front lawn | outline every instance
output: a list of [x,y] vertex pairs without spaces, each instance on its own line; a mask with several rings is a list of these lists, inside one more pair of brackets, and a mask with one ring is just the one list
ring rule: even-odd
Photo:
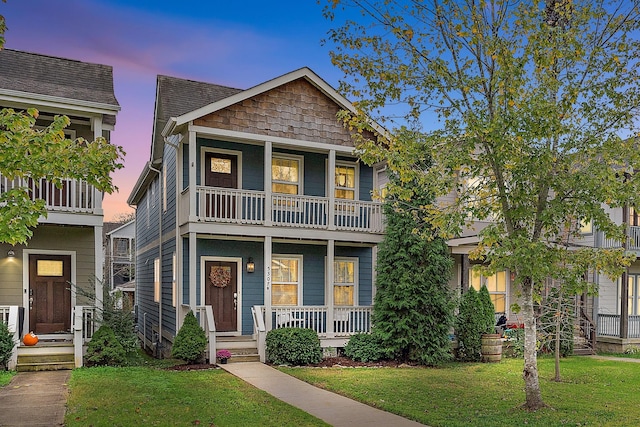
[[637,403],[640,380],[640,367],[635,363],[606,361],[582,357],[570,357],[561,361],[562,383],[553,383],[554,371],[553,359],[547,358],[539,360],[540,380],[544,400],[552,407],[534,413],[526,412],[519,407],[524,401],[521,359],[508,359],[496,364],[470,364],[452,363],[440,368],[280,368],[285,372],[310,383],[350,397],[365,403],[415,420],[431,426],[547,426],[571,425],[576,426],[637,426],[640,419],[640,407]]
[[221,370],[174,371],[143,367],[114,368],[103,367],[99,368],[83,368],[73,370],[70,382],[70,393],[65,421],[65,426],[191,426],[195,425],[210,426],[242,426],[246,425],[267,426],[327,426],[324,422],[300,410],[282,402]]
[[12,377],[17,372],[13,371],[0,371],[0,387],[4,386],[10,382]]

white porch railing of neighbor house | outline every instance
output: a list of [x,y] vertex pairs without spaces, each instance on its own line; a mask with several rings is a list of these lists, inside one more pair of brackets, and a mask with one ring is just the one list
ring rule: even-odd
[[[264,192],[198,186],[196,200],[198,217],[205,221],[241,224],[265,225],[269,213],[271,222],[275,226],[297,227],[323,229],[334,227],[339,230],[362,232],[381,233],[384,229],[382,210],[382,205],[377,202],[336,199],[333,216],[329,211],[329,199],[321,197],[279,194],[272,194],[271,203],[267,203]],[[182,205],[188,205],[188,191],[182,194]],[[186,212],[182,212],[184,219]]]
[[17,363],[17,348],[20,341],[19,330],[19,306],[0,306],[0,322],[6,324],[10,334],[13,336],[13,340],[14,346],[10,357],[7,363],[7,368],[10,370],[15,370]]
[[[599,314],[597,323],[598,335],[603,336],[620,337],[620,315],[604,314]],[[630,315],[628,318],[628,338],[640,338],[640,315]]]
[[333,307],[333,322],[329,318],[329,307],[325,306],[290,306],[288,307],[272,307],[272,323],[274,329],[285,327],[293,327],[313,329],[320,337],[346,337],[358,333],[367,332],[371,332],[371,324],[372,306]]
[[204,306],[196,306],[195,314],[198,319],[200,325],[204,330],[208,340],[207,355],[210,364],[214,364],[216,361],[217,344],[216,339],[216,328],[212,306],[206,305]]
[[15,178],[11,179],[0,175],[0,195],[16,187],[22,187],[26,188],[32,200],[36,200],[41,199],[45,201],[45,206],[48,211],[70,212],[91,213],[95,208],[95,190],[93,186],[82,180],[66,179],[61,182],[60,186],[56,186],[50,181],[43,179],[39,180]]
[[73,335],[75,367],[83,367],[83,346],[90,341],[97,327],[96,307],[90,306],[75,306],[72,310],[71,318]]
[[606,238],[602,232],[599,232],[600,247],[605,248],[619,248],[623,247],[627,250],[636,251],[640,251],[640,226],[628,226],[626,235],[628,236],[627,242],[625,246],[619,241],[614,239]]

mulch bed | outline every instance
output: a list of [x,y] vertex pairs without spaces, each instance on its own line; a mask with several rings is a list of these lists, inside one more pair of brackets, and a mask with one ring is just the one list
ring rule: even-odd
[[[361,362],[355,361],[343,356],[325,358],[319,363],[315,364],[305,365],[306,367],[329,368],[337,367],[342,368],[369,367],[375,367],[379,368],[386,367],[391,367],[395,368],[400,367],[412,367],[417,365],[403,363],[399,363],[396,361]],[[217,369],[219,365],[213,364],[182,364],[180,365],[176,365],[166,368],[168,370],[185,371],[200,370]]]

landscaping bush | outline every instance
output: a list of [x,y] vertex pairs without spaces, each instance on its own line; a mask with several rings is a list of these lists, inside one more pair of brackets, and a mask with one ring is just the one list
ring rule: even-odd
[[172,348],[172,357],[186,361],[188,363],[194,363],[204,359],[204,354],[207,344],[207,339],[205,331],[200,326],[193,312],[189,311],[185,317],[183,324],[175,338]]
[[479,361],[481,358],[481,335],[484,333],[483,328],[486,326],[483,320],[483,314],[478,293],[472,286],[467,292],[463,294],[460,300],[459,311],[455,324],[455,332],[459,344],[457,357],[463,361]]
[[94,334],[87,347],[86,360],[87,366],[120,366],[125,364],[126,360],[126,351],[120,343],[113,330],[108,325],[102,325]]
[[515,329],[509,329],[505,331],[505,335],[507,339],[505,353],[506,356],[516,358],[522,358],[524,355],[524,328],[517,328]]
[[13,351],[14,345],[13,338],[7,326],[4,322],[0,321],[0,369],[7,370],[8,368],[8,362],[10,359]]
[[322,359],[322,352],[319,339],[315,331],[311,329],[301,328],[291,328],[287,327],[272,330],[267,333],[266,340],[267,352],[269,361],[275,364],[301,365],[319,363]]
[[495,323],[496,325],[495,312],[495,308],[493,303],[489,292],[486,286],[487,285],[483,285],[479,291],[478,296],[481,306],[482,313],[481,326],[482,334],[495,334],[496,332]]
[[385,358],[386,356],[381,346],[380,340],[373,334],[360,333],[352,336],[344,349],[344,354],[352,360],[366,362],[374,362]]

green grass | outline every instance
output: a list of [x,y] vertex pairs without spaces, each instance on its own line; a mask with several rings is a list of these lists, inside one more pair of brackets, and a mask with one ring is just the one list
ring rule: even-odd
[[0,371],[0,387],[7,385],[11,380],[11,379],[16,372],[14,371]]
[[562,383],[553,382],[554,372],[553,359],[546,358],[539,360],[540,382],[544,400],[551,407],[535,412],[527,412],[519,407],[524,401],[521,359],[507,359],[497,364],[467,364],[453,363],[440,368],[358,368],[352,369],[280,368],[285,372],[313,384],[434,427],[443,426],[558,426],[562,425],[585,426],[637,426],[640,419],[640,407],[637,403],[640,380],[640,367],[635,363],[616,362],[576,357],[561,360]]
[[241,426],[248,425],[271,426],[327,426],[324,422],[300,410],[282,402],[221,370],[176,371],[142,367],[113,368],[102,367],[98,368],[84,368],[73,370],[70,382],[70,393],[65,421],[66,426],[172,426]]

